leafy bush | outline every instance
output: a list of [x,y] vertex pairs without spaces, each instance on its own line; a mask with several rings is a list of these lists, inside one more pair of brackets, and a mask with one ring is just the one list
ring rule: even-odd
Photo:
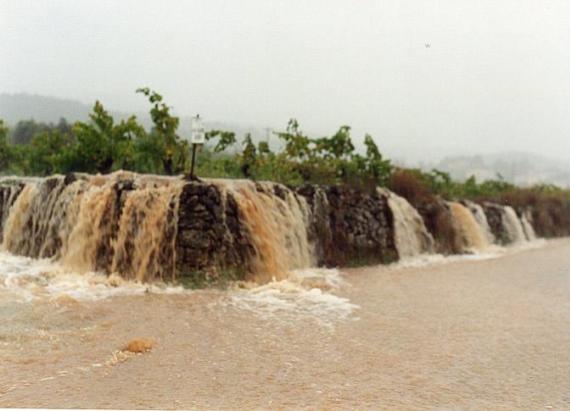
[[[426,172],[416,169],[394,169],[389,159],[384,158],[370,134],[364,137],[365,154],[356,152],[349,125],[342,125],[332,136],[312,137],[303,132],[297,120],[290,119],[284,131],[275,133],[284,144],[281,150],[273,152],[267,142],[261,141],[256,145],[251,136],[247,134],[240,143],[232,131],[211,130],[206,133],[207,145],[200,148],[195,171],[200,177],[230,178],[247,178],[257,180],[270,180],[290,185],[298,185],[308,182],[318,184],[341,184],[368,189],[385,186],[402,196],[438,225],[432,232],[449,233],[449,219],[439,198],[450,200],[466,198],[478,201],[492,201],[512,205],[519,213],[531,207],[542,211],[532,216],[545,227],[545,234],[559,235],[561,226],[570,225],[570,192],[551,185],[542,185],[520,190],[500,177],[479,183],[473,176],[464,182],[454,181],[448,173],[436,169]],[[148,88],[141,88],[136,91],[147,98],[150,104],[151,129],[146,131],[134,116],[117,122],[105,109],[100,102],[96,102],[87,122],[77,122],[71,126],[62,118],[58,124],[48,124],[27,120],[19,122],[11,132],[0,119],[0,172],[33,175],[45,175],[78,171],[94,173],[107,173],[120,169],[149,173],[174,175],[186,172],[189,168],[189,144],[178,136],[179,118],[173,115],[160,94]]]

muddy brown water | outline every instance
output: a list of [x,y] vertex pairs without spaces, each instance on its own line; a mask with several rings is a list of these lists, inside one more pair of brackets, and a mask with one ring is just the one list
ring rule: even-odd
[[[150,294],[119,296],[93,301],[62,296],[15,303],[0,299],[0,407],[246,409],[458,409],[570,409],[570,240],[558,240],[540,247],[485,260],[445,262],[420,267],[398,268],[374,267],[343,271],[344,286],[328,291],[269,286],[260,291],[203,291],[179,294]],[[141,355],[128,354],[118,351],[137,336],[155,340],[153,351]]]

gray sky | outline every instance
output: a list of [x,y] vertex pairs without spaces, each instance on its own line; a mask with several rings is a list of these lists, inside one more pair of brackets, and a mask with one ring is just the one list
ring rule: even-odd
[[297,117],[304,129],[319,134],[331,133],[341,124],[351,125],[358,140],[366,132],[371,133],[386,153],[402,157],[429,160],[437,155],[521,150],[570,159],[570,1],[488,0],[299,1],[243,0],[163,1],[0,0],[0,92],[26,92],[78,99],[88,103],[100,98],[110,108],[131,112],[146,109],[146,103],[133,91],[144,84],[161,92],[181,116],[198,112],[207,119],[283,128],[290,117]]

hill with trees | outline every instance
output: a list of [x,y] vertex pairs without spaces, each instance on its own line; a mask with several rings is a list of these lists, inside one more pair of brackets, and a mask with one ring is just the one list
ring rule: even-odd
[[[467,198],[517,204],[521,206],[536,201],[553,201],[561,207],[570,199],[570,192],[551,184],[537,184],[522,190],[501,176],[480,180],[474,175],[458,181],[448,172],[438,169],[425,170],[397,167],[381,153],[375,139],[369,135],[364,136],[364,152],[356,151],[349,125],[341,125],[335,133],[329,136],[312,136],[305,133],[297,120],[291,118],[284,130],[272,133],[279,144],[272,148],[266,140],[256,140],[249,132],[239,136],[235,131],[211,128],[206,133],[207,143],[201,148],[197,163],[197,174],[201,177],[232,178],[246,178],[254,180],[269,180],[295,186],[307,183],[330,185],[348,185],[366,189],[372,189],[385,185],[414,203],[422,203],[437,196],[447,199]],[[180,118],[172,114],[172,108],[165,103],[161,95],[147,88],[142,88],[136,91],[150,103],[149,126],[145,126],[135,115],[116,118],[98,100],[88,113],[86,120],[70,121],[63,118],[56,122],[42,122],[38,120],[21,120],[11,128],[0,119],[0,172],[6,175],[32,175],[41,176],[74,172],[107,173],[121,169],[144,173],[179,175],[188,171],[190,159],[188,142],[180,132]]]

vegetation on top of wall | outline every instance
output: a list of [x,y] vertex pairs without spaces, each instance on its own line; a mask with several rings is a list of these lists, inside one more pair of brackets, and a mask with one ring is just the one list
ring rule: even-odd
[[[283,131],[275,133],[282,143],[282,149],[274,152],[264,140],[255,144],[250,135],[245,135],[240,142],[232,131],[211,130],[206,133],[207,144],[201,148],[197,161],[197,174],[202,177],[239,178],[274,181],[294,186],[305,183],[328,184],[343,184],[368,188],[385,186],[406,198],[416,207],[433,203],[439,197],[446,199],[468,198],[478,201],[494,201],[522,208],[539,204],[559,209],[570,204],[570,192],[548,184],[527,188],[519,188],[505,181],[499,176],[494,180],[478,182],[472,177],[463,182],[453,181],[448,173],[437,170],[427,172],[417,169],[397,169],[381,153],[373,137],[369,135],[364,136],[365,153],[358,153],[352,141],[351,128],[343,124],[332,136],[314,137],[307,135],[296,119],[291,119]],[[33,175],[45,175],[74,172],[107,173],[121,169],[144,173],[173,175],[182,174],[189,169],[189,144],[178,133],[180,121],[171,111],[161,95],[147,88],[136,90],[150,102],[151,130],[146,130],[134,116],[117,122],[98,100],[95,104],[87,122],[77,122],[72,125],[63,119],[56,124],[39,123],[32,120],[20,121],[11,131],[0,119],[0,172],[4,174]]]

